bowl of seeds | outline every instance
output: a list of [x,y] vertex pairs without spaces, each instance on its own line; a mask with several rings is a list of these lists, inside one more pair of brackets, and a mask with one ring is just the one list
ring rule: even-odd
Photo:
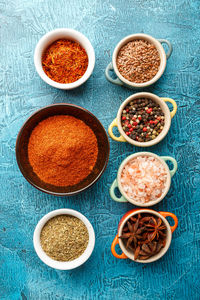
[[[117,258],[122,259],[126,259],[128,258],[136,262],[143,263],[150,263],[155,261],[161,258],[168,250],[170,246],[172,238],[172,234],[178,226],[178,219],[173,213],[169,212],[157,212],[153,210],[147,209],[135,209],[126,213],[122,218],[119,223],[118,228],[118,233],[113,241],[111,248],[112,254]],[[165,217],[171,217],[174,221],[174,225],[171,227]],[[115,248],[118,243],[123,253],[119,254],[116,253]]]
[[[152,146],[160,142],[167,134],[170,128],[171,124],[171,119],[175,116],[177,109],[177,104],[173,99],[169,98],[161,98],[154,94],[145,92],[141,92],[130,96],[122,103],[118,111],[117,116],[112,122],[109,127],[108,132],[111,138],[116,141],[123,142],[127,142],[135,146],[142,147],[147,147]],[[114,135],[113,130],[114,127],[117,127],[121,135],[119,136]],[[166,103],[168,102],[171,103],[173,107],[173,111],[170,111]]]
[[[149,152],[139,152],[128,156],[121,164],[118,170],[117,177],[111,185],[110,190],[110,195],[113,200],[119,202],[129,202],[137,206],[147,207],[152,206],[162,201],[167,194],[169,190],[171,183],[171,179],[177,171],[177,164],[176,160],[172,157],[168,156],[159,156],[153,153]],[[118,197],[115,192],[115,188],[118,188],[122,196]],[[166,162],[170,162],[174,167],[170,170]]]
[[[172,52],[172,47],[171,43],[167,40],[161,39],[156,39],[149,35],[140,33],[127,36],[118,43],[114,50],[112,58],[112,62],[108,64],[105,73],[107,80],[114,84],[125,86],[131,88],[143,88],[155,83],[162,75],[166,67],[166,61],[170,56]],[[169,48],[167,54],[162,45],[163,43],[167,44]],[[116,77],[114,80],[110,73],[114,71],[115,73]]]
[[46,214],[38,223],[34,231],[33,242],[35,250],[39,258],[47,265],[55,269],[64,270],[70,270],[78,267],[87,261],[91,255],[93,251],[95,243],[95,234],[92,225],[86,217],[79,212],[71,209],[58,209]]

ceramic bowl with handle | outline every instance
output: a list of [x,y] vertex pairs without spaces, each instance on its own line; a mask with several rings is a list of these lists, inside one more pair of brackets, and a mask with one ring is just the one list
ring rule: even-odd
[[[71,209],[59,209],[50,212],[44,216],[42,218],[38,223],[35,229],[33,237],[33,242],[35,250],[39,258],[47,265],[53,268],[61,270],[70,270],[78,267],[87,261],[91,255],[93,251],[95,243],[95,235],[94,230],[91,224],[87,218],[79,212],[75,210]],[[47,222],[52,218],[57,216],[59,215],[67,215],[75,217],[81,220],[87,228],[89,236],[89,239],[87,247],[84,252],[81,256],[71,261],[66,261],[66,262],[54,260],[46,254],[42,248],[40,241],[40,237],[42,229]]]
[[[36,46],[34,56],[34,62],[36,70],[41,78],[48,84],[56,88],[60,89],[69,90],[78,87],[87,81],[91,75],[93,71],[95,63],[95,53],[93,48],[88,38],[81,33],[73,29],[67,28],[59,28],[49,32],[42,37]],[[86,71],[80,79],[74,82],[65,84],[54,81],[47,76],[43,69],[42,64],[42,56],[47,47],[59,39],[68,39],[79,43],[85,50],[88,56],[88,66]]]
[[[117,258],[122,259],[126,259],[128,258],[136,262],[143,263],[150,263],[155,261],[161,258],[168,250],[170,246],[172,238],[172,233],[174,232],[178,225],[178,220],[176,216],[173,213],[169,212],[161,212],[163,211],[157,212],[156,211],[149,209],[133,209],[125,214],[120,221],[118,227],[118,232],[112,243],[111,247],[111,251],[113,255]],[[125,247],[123,240],[118,237],[122,235],[122,231],[125,224],[129,218],[138,214],[139,213],[147,213],[157,217],[161,218],[167,229],[166,243],[164,247],[156,254],[148,259],[145,260],[137,259],[135,261],[133,252],[132,252]],[[172,226],[171,227],[166,219],[166,217],[171,217],[174,221],[174,225]],[[118,243],[121,249],[122,253],[118,254],[115,249],[115,248]]]
[[[113,200],[119,202],[129,202],[137,206],[143,207],[147,207],[152,206],[160,202],[165,197],[169,190],[171,183],[171,179],[176,172],[177,170],[177,164],[176,160],[172,157],[168,156],[159,156],[153,153],[149,152],[138,152],[127,157],[121,164],[118,170],[117,177],[113,182],[111,185],[110,190],[110,195]],[[167,179],[165,184],[165,188],[161,196],[155,200],[143,203],[140,202],[130,198],[125,192],[122,186],[121,181],[121,175],[123,170],[127,163],[138,156],[146,156],[153,157],[159,160],[159,161],[164,167],[166,171],[167,175]],[[169,161],[173,164],[173,168],[171,171],[165,162]],[[116,193],[114,192],[117,187],[122,195],[121,197],[117,197]]]
[[[151,85],[155,83],[162,75],[163,74],[166,67],[166,62],[167,60],[170,56],[172,52],[172,47],[171,43],[167,40],[163,39],[156,39],[151,36],[146,34],[139,33],[137,34],[133,34],[126,37],[121,40],[117,45],[114,50],[112,58],[112,62],[108,64],[107,69],[106,67],[105,75],[108,81],[114,84],[127,87],[133,89],[139,88],[143,88]],[[117,59],[118,54],[121,48],[129,42],[134,40],[144,40],[154,45],[158,51],[160,58],[160,64],[159,69],[156,75],[150,80],[146,82],[142,83],[135,83],[128,80],[123,77],[118,70],[116,61]],[[168,48],[169,48],[167,53],[165,53],[165,51],[162,45],[163,44],[167,44]],[[117,77],[114,79],[111,77],[110,72],[112,72],[114,71]]]
[[[170,128],[171,124],[171,119],[175,116],[177,109],[177,105],[175,101],[173,99],[169,98],[161,98],[154,94],[146,92],[142,92],[131,95],[127,98],[121,105],[118,111],[117,116],[112,122],[108,128],[108,132],[111,138],[116,141],[121,142],[127,142],[135,146],[142,147],[147,147],[152,146],[160,142],[167,134]],[[161,109],[164,114],[165,120],[163,129],[158,135],[155,139],[145,142],[139,142],[130,138],[131,137],[127,136],[122,127],[121,120],[122,113],[127,104],[133,100],[142,99],[140,98],[145,98],[153,100],[156,103],[161,107]],[[115,136],[113,132],[113,127],[117,127],[119,131],[120,135],[119,137]],[[168,102],[171,103],[173,107],[173,111],[170,111],[166,103]]]
[[[16,142],[16,157],[19,168],[26,180],[35,187],[41,191],[52,195],[61,196],[71,196],[83,191],[88,188],[96,182],[101,176],[106,168],[108,162],[109,156],[109,144],[108,137],[105,130],[103,126],[100,122],[92,113],[85,109],[79,106],[73,104],[65,103],[59,103],[44,107],[40,109],[34,113],[29,117],[21,128],[18,135]],[[43,181],[34,173],[33,169],[30,164],[28,157],[28,148],[29,138],[31,134],[33,129],[38,125],[38,123],[50,117],[56,115],[69,115],[81,120],[92,129],[97,139],[98,149],[98,154],[96,163],[91,173],[83,180],[75,185],[71,186],[56,186],[48,184]]]

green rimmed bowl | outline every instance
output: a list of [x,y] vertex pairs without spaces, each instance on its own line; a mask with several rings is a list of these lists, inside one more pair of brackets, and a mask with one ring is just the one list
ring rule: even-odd
[[[173,177],[177,170],[177,162],[173,157],[167,156],[159,156],[153,153],[149,152],[138,152],[127,157],[121,164],[118,170],[117,177],[113,182],[110,188],[110,195],[113,200],[119,202],[129,202],[137,206],[143,207],[147,207],[152,206],[158,203],[163,200],[163,199],[167,194],[170,188],[171,182],[171,178]],[[144,203],[135,200],[130,198],[125,192],[121,184],[121,175],[124,168],[127,163],[134,158],[138,157],[139,156],[148,156],[153,157],[159,160],[160,162],[164,167],[166,171],[167,175],[166,185],[164,190],[162,194],[158,199]],[[115,193],[115,188],[118,188],[120,192],[122,195],[121,197],[117,197]],[[170,170],[166,162],[169,161],[173,164],[173,168],[174,169]]]

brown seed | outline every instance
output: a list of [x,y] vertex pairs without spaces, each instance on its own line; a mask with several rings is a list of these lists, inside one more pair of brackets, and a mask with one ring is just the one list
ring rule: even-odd
[[134,40],[129,42],[121,48],[118,54],[117,61],[117,66],[119,71],[123,77],[132,82],[141,83],[146,82],[150,80],[157,74],[160,64],[160,57],[158,51],[154,45],[144,40]]

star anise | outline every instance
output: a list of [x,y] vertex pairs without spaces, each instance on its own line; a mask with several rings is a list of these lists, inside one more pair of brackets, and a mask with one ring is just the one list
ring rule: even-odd
[[137,246],[137,241],[143,239],[143,238],[142,234],[145,228],[146,227],[140,227],[139,229],[139,219],[137,219],[135,223],[131,223],[130,221],[127,221],[128,232],[126,232],[126,226],[125,229],[125,233],[123,229],[123,233],[119,238],[123,239],[127,239],[126,247],[132,249],[130,250],[134,250]]
[[166,240],[166,227],[162,220],[156,216],[149,214],[139,214],[129,218],[129,219],[125,224],[122,231],[122,235],[120,237],[124,243],[126,248],[130,251],[134,253],[134,260],[140,259],[145,260],[158,253],[161,249],[161,248],[165,246]]
[[146,224],[146,227],[149,232],[151,232],[152,233],[148,234],[148,239],[149,241],[153,241],[155,239],[159,240],[159,237],[163,237],[162,238],[166,237],[166,232],[165,234],[166,228],[166,227],[163,223],[161,219],[161,218],[154,219],[156,218],[152,217],[151,217],[148,224]]
[[158,253],[164,245],[160,242],[153,241],[148,244],[143,244],[141,247],[141,249],[138,254],[139,259],[144,260],[145,260]]

